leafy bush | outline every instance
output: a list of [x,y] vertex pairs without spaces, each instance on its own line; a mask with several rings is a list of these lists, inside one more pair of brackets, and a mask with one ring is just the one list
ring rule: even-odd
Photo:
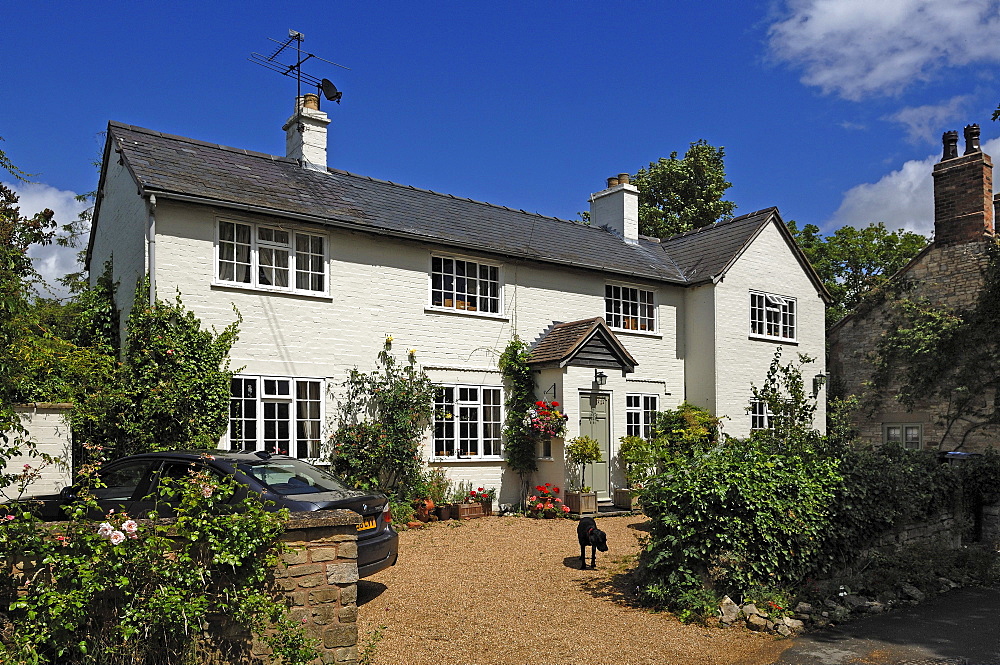
[[[308,662],[318,655],[300,627],[287,617],[287,606],[268,589],[270,571],[277,560],[286,512],[268,512],[255,497],[233,500],[239,485],[229,478],[217,479],[202,471],[165,488],[163,496],[177,506],[176,520],[134,522],[124,513],[109,513],[100,524],[87,516],[101,513],[92,493],[84,488],[79,501],[67,510],[67,522],[41,523],[26,504],[14,504],[8,516],[0,521],[0,559],[8,572],[0,586],[10,630],[0,644],[0,657],[8,664],[184,664],[200,662],[206,647],[203,630],[220,622],[241,637],[253,634],[270,647],[278,660],[290,664]],[[96,475],[86,475],[87,482],[96,482]]]
[[424,371],[417,367],[415,350],[409,350],[405,364],[398,361],[391,353],[393,337],[388,336],[377,358],[375,368],[370,374],[354,369],[344,383],[345,393],[339,403],[338,428],[331,438],[330,457],[333,469],[353,485],[367,489],[378,489],[398,499],[410,498],[409,490],[421,481],[421,460],[419,449],[423,433],[429,427],[435,389]]
[[137,287],[135,301],[127,323],[127,337],[122,361],[103,385],[96,386],[79,400],[70,416],[76,439],[103,446],[115,457],[150,451],[183,448],[214,449],[229,423],[231,373],[228,355],[238,336],[239,318],[220,332],[202,328],[201,321],[183,306],[179,292],[172,301],[156,300],[155,306],[149,306],[148,280],[142,280]]

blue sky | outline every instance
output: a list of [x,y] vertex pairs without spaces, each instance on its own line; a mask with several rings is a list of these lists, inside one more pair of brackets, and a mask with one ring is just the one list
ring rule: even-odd
[[[703,138],[724,149],[737,214],[777,205],[786,220],[817,224],[825,230],[877,221],[929,234],[932,221],[930,168],[940,153],[940,134],[972,122],[982,124],[985,149],[1000,158],[1000,124],[989,120],[1000,99],[1000,1],[985,0],[776,0],[772,2],[378,2],[219,2],[67,2],[5,3],[0,40],[5,46],[0,148],[39,184],[18,187],[25,213],[48,205],[63,219],[76,214],[72,195],[95,188],[102,129],[111,120],[271,154],[284,154],[283,124],[293,108],[295,81],[246,61],[252,51],[270,54],[291,27],[305,34],[304,49],[352,68],[348,71],[313,60],[304,70],[332,80],[345,93],[342,105],[325,104],[330,117],[329,165],[378,178],[571,219],[610,175],[639,168]],[[48,277],[70,269],[70,258],[51,249],[38,253],[39,266]]]

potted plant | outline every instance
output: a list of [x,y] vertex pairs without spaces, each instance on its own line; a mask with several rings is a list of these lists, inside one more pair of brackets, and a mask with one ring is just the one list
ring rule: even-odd
[[454,504],[452,508],[452,519],[469,519],[483,517],[483,508],[482,503],[474,489],[473,491],[471,482],[460,482],[457,487],[453,496]]
[[614,505],[619,508],[633,510],[638,507],[638,493],[651,473],[652,455],[649,441],[637,436],[625,436],[620,438],[619,457],[625,469],[626,488],[615,488],[614,493]]
[[560,488],[549,483],[534,487],[537,494],[527,497],[527,516],[537,518],[558,518],[566,516],[570,511],[569,507],[565,505],[559,496]]
[[579,474],[574,483],[578,490],[566,493],[566,504],[573,513],[582,514],[597,513],[597,495],[588,487],[583,485],[586,465],[602,461],[602,455],[599,442],[588,435],[572,438],[567,444],[565,450],[567,460],[571,465],[579,466]]
[[470,489],[465,499],[465,503],[481,503],[483,516],[491,516],[493,513],[493,503],[496,496],[496,488],[485,488],[481,487],[476,490]]

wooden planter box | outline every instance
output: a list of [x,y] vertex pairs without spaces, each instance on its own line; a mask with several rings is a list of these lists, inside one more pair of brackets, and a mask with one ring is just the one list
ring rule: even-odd
[[462,520],[484,517],[483,507],[482,503],[466,503],[462,504],[453,504],[452,519],[457,519]]
[[615,507],[626,510],[634,510],[638,509],[638,497],[634,495],[632,489],[614,489],[614,494],[613,499]]
[[584,515],[587,514],[595,514],[598,512],[597,501],[597,494],[593,492],[584,493],[578,492],[567,492],[565,495],[565,505],[569,507],[571,513]]
[[483,501],[482,504],[483,516],[493,516],[493,501]]

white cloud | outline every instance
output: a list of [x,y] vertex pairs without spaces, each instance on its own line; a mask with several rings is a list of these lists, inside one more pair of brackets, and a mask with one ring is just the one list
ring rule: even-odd
[[995,0],[804,0],[788,0],[786,18],[772,25],[768,32],[773,56],[804,69],[802,82],[853,101],[875,94],[896,94],[915,81],[930,80],[940,68],[978,63],[995,63],[1000,59],[1000,1]]
[[[941,154],[937,153],[922,160],[912,160],[904,163],[902,167],[884,176],[877,182],[857,185],[846,192],[839,208],[823,226],[825,232],[831,232],[835,229],[844,226],[864,227],[873,222],[884,222],[888,229],[895,230],[900,228],[930,237],[933,232],[933,184],[932,173],[933,165],[941,160]],[[1000,155],[1000,137],[982,143],[983,151],[991,155]]]
[[[74,220],[89,204],[76,201],[76,193],[59,189],[40,183],[3,183],[18,195],[21,215],[30,216],[47,208],[54,211],[56,224],[62,225]],[[76,262],[78,248],[66,248],[53,243],[43,247],[32,247],[28,252],[35,266],[50,288],[53,295],[61,297],[66,295],[66,291],[58,284],[57,279],[79,269]]]
[[940,104],[905,108],[883,118],[904,125],[907,129],[908,139],[914,143],[935,143],[940,140],[940,135],[936,135],[937,130],[947,122],[962,116],[965,104],[971,100],[971,95],[960,95]]

